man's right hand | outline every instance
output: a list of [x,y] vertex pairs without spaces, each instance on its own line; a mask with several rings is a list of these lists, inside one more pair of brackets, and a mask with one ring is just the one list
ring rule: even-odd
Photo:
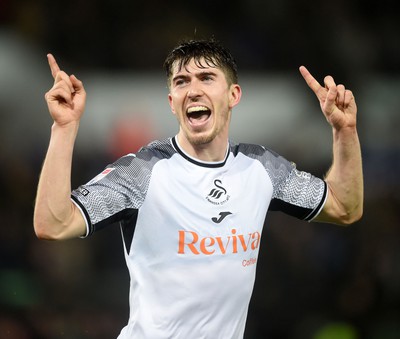
[[34,221],[34,228],[37,236],[42,239],[57,240],[80,237],[86,234],[86,221],[78,208],[71,200],[71,179],[72,157],[75,139],[78,131],[79,122],[85,109],[86,93],[82,84],[74,75],[69,76],[65,72],[61,71],[54,57],[49,53],[48,60],[54,81],[54,85],[45,95],[50,113],[54,121],[51,132],[49,146],[40,176],[35,202]]
[[82,82],[73,75],[69,75],[60,69],[53,55],[48,53],[47,57],[51,72],[54,79],[54,86],[44,95],[47,102],[50,114],[56,124],[62,127],[66,126],[71,123],[78,123],[83,114],[86,100],[86,93],[84,88]]

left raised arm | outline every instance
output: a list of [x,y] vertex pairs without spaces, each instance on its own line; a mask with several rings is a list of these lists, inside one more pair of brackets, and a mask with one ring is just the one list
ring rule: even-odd
[[314,221],[328,222],[340,224],[344,225],[348,225],[360,219],[363,212],[363,177],[361,151],[356,125],[357,106],[352,92],[344,87],[344,85],[337,85],[331,76],[326,76],[324,80],[324,87],[320,85],[317,81],[304,66],[300,66],[300,71],[307,84],[315,94],[319,100],[322,111],[333,130],[333,161],[331,167],[326,176],[325,180],[328,186],[328,197],[323,209]]

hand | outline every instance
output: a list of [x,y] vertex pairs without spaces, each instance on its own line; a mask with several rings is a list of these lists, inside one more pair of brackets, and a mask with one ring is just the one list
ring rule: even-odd
[[336,85],[333,78],[330,76],[326,76],[324,80],[325,87],[322,87],[303,65],[299,69],[303,77],[308,85],[318,98],[322,111],[330,125],[338,131],[346,127],[355,128],[356,126],[356,122],[357,106],[352,91],[345,89],[343,84]]
[[84,111],[86,98],[86,94],[82,82],[73,75],[68,75],[63,71],[61,71],[53,55],[48,53],[48,61],[52,75],[54,79],[54,86],[44,95],[47,102],[50,113],[55,123],[61,126],[65,126],[72,122],[79,122],[80,119]]

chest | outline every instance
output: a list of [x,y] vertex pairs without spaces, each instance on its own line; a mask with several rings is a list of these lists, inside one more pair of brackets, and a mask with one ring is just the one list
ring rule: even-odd
[[205,249],[209,244],[209,251],[216,251],[223,252],[227,246],[242,245],[247,248],[254,238],[257,231],[260,235],[272,194],[272,185],[264,169],[255,163],[235,164],[222,168],[209,168],[176,166],[166,163],[162,167],[156,168],[152,176],[146,198],[139,214],[139,221],[145,225],[146,230],[159,236],[163,239],[174,239],[181,243],[198,242],[199,247],[202,241]]

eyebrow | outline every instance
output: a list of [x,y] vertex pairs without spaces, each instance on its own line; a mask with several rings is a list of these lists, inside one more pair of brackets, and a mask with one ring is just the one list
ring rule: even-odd
[[217,76],[217,73],[212,71],[204,71],[197,73],[196,77],[197,76],[204,76],[206,75]]
[[185,75],[181,74],[182,75],[177,75],[171,79],[171,81],[172,83],[176,81],[176,80],[183,79],[187,78],[189,76]]
[[[213,76],[217,76],[217,73],[212,71],[202,71],[195,73],[194,76],[199,77],[207,76],[209,75]],[[171,79],[172,83],[176,81],[177,80],[181,79],[185,79],[189,77],[189,75],[185,74],[179,74],[175,76]],[[187,73],[194,74],[190,72],[189,72]]]

